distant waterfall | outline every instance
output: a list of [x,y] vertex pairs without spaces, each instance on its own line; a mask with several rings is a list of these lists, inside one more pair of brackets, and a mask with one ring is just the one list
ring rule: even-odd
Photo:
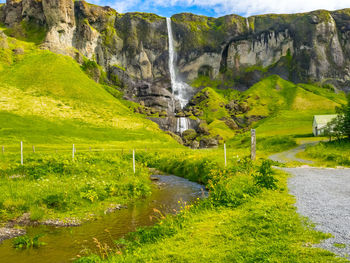
[[[175,56],[173,36],[171,20],[170,18],[167,18],[167,24],[169,44],[169,68],[171,80],[172,89],[175,99],[179,101],[182,110],[186,105],[187,105],[192,95],[192,88],[188,85],[178,79],[177,74],[175,68]],[[177,119],[177,124],[176,131],[181,134],[187,129],[188,131],[189,123],[187,118],[182,117]]]

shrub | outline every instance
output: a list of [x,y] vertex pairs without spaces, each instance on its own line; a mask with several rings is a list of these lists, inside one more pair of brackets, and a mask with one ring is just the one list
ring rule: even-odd
[[60,194],[52,194],[47,196],[43,198],[43,202],[48,208],[53,209],[61,210],[65,210],[67,206],[67,201],[66,203],[65,197],[63,193],[58,193]]
[[277,185],[275,184],[279,181],[272,175],[273,173],[273,171],[271,165],[271,161],[269,160],[264,160],[258,170],[256,174],[253,175],[254,178],[257,186],[268,189],[277,189]]

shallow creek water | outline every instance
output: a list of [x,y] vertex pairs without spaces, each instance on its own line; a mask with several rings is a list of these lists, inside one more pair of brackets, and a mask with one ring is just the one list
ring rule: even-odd
[[97,238],[100,242],[110,244],[115,240],[136,229],[137,227],[151,225],[156,222],[149,217],[155,215],[153,209],[155,208],[165,213],[173,213],[174,209],[179,210],[180,205],[178,201],[190,202],[202,196],[202,186],[179,177],[173,176],[153,176],[159,179],[151,196],[147,198],[130,205],[125,209],[118,210],[114,213],[105,216],[99,220],[88,222],[78,227],[61,228],[46,226],[27,227],[27,233],[31,236],[41,233],[46,234],[40,240],[48,244],[37,249],[23,250],[17,250],[12,247],[12,240],[7,240],[0,244],[0,263],[53,263],[70,262],[76,258],[81,253],[84,248],[95,249],[93,238]]

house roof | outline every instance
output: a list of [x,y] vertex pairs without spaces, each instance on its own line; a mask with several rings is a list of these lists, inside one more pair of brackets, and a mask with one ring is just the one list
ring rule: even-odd
[[339,115],[315,115],[314,118],[315,122],[319,125],[325,125],[337,117]]

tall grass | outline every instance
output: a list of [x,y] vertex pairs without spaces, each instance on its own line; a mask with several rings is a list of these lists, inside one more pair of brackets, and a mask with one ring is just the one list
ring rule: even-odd
[[27,158],[24,166],[19,165],[18,160],[7,157],[7,162],[0,163],[0,220],[5,221],[17,217],[29,211],[33,220],[56,218],[75,217],[84,220],[88,214],[94,213],[98,215],[103,213],[104,209],[112,203],[124,203],[150,194],[151,189],[148,170],[141,165],[137,167],[136,174],[133,174],[131,156],[112,153],[77,153],[75,161],[71,160],[71,155],[33,155]]
[[346,139],[340,141],[326,142],[322,142],[316,145],[308,147],[305,152],[304,156],[310,157],[316,159],[318,163],[325,165],[337,165],[346,166],[350,167],[350,141]]

